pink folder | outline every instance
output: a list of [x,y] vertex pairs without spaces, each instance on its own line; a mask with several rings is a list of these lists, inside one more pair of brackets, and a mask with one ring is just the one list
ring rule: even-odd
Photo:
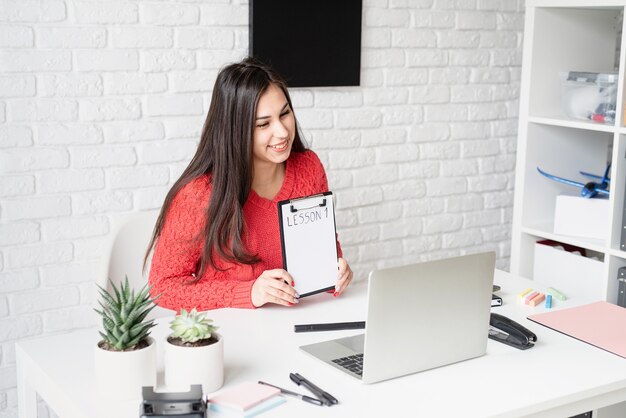
[[602,349],[626,358],[626,308],[621,307],[610,303],[601,301],[585,305],[528,316],[528,319],[535,322]]

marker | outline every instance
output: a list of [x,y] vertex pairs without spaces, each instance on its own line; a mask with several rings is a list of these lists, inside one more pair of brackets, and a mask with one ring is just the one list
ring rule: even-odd
[[301,375],[297,373],[290,373],[289,376],[291,380],[299,386],[303,385],[314,394],[327,405],[330,406],[338,404],[338,400],[331,395],[315,385],[310,381]]
[[550,309],[552,308],[552,296],[551,294],[547,294],[545,304],[545,308]]
[[316,405],[321,406],[323,405],[322,401],[316,398],[311,397],[294,392],[290,391],[268,383],[262,381],[258,381],[258,384],[265,385],[279,389],[282,394],[286,395],[293,396],[303,401],[311,403]]

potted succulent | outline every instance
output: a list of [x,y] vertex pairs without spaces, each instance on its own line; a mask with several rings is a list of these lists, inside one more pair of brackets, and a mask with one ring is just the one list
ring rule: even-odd
[[103,330],[99,332],[102,338],[95,348],[95,357],[94,362],[98,395],[106,399],[123,400],[141,398],[141,386],[156,386],[156,345],[154,340],[149,336],[151,328],[155,326],[154,321],[145,319],[154,306],[155,297],[151,299],[149,292],[150,288],[146,283],[137,294],[130,287],[127,276],[124,282],[118,287],[110,280],[112,293],[98,286],[100,297],[99,304],[102,309],[94,309],[102,318],[102,324]]
[[206,318],[206,313],[198,313],[195,308],[188,312],[183,308],[170,324],[172,333],[167,339],[164,349],[165,384],[170,388],[184,388],[191,384],[202,384],[203,392],[207,394],[215,391],[223,385],[224,366],[223,361],[223,337],[214,331],[218,328],[212,325],[212,319]]

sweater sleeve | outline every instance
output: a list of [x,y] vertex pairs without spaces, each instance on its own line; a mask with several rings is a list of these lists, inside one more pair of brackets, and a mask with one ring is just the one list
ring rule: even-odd
[[149,281],[152,286],[151,294],[160,295],[157,304],[168,309],[178,310],[182,308],[204,310],[226,307],[254,308],[251,299],[251,290],[254,280],[251,267],[246,265],[227,265],[224,271],[215,270],[209,266],[200,280],[195,281],[195,273],[199,263],[204,244],[203,240],[197,239],[205,224],[206,209],[210,195],[210,187],[207,180],[202,178],[193,181],[181,189],[174,198],[166,216],[164,224],[156,244],[152,260]]

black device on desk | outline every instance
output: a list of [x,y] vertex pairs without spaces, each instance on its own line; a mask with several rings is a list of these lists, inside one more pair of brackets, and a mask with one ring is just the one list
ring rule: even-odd
[[489,338],[522,350],[532,348],[537,340],[536,335],[532,332],[518,323],[502,315],[495,313],[491,313],[490,320]]
[[140,418],[157,417],[199,418],[206,418],[206,404],[202,398],[202,385],[191,385],[189,392],[165,393],[155,393],[153,387],[145,386],[142,389],[143,401],[140,407]]
[[294,325],[294,332],[298,333],[303,332],[331,331],[342,330],[361,329],[365,329],[365,321],[358,321],[354,322],[347,322],[331,323],[309,324],[300,324]]

